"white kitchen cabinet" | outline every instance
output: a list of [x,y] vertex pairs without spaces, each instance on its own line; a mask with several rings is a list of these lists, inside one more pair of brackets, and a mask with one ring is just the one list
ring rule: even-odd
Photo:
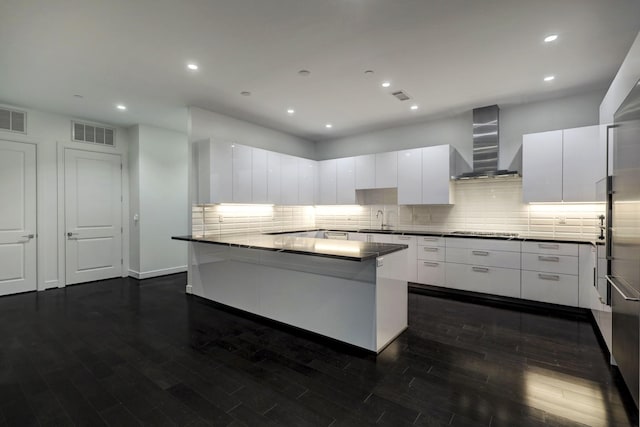
[[408,245],[407,254],[408,261],[407,270],[407,281],[412,282],[418,282],[417,273],[417,236],[399,235],[392,235],[392,243]]
[[594,202],[598,200],[596,194],[596,183],[606,176],[606,144],[607,130],[606,126],[592,126],[523,135],[523,201],[528,202]]
[[298,188],[299,183],[298,158],[288,155],[281,155],[281,203],[284,205],[297,205],[299,200]]
[[596,200],[596,182],[605,176],[606,158],[606,150],[600,151],[601,126],[592,126],[563,130],[563,162],[562,197],[564,202],[583,202]]
[[579,245],[566,243],[528,242],[523,242],[522,247],[522,298],[531,300],[576,307],[579,303]]
[[596,274],[596,267],[597,257],[595,245],[583,244],[579,248],[579,270],[578,274],[579,282],[579,297],[578,306],[582,308],[591,308],[591,301],[590,297],[591,293],[591,289],[595,288],[597,279]]
[[281,189],[282,184],[281,179],[282,174],[281,167],[281,162],[282,154],[268,151],[267,154],[267,200],[269,203],[278,204],[282,204]]
[[270,203],[268,196],[268,152],[265,150],[256,148],[252,148],[252,203]]
[[299,179],[298,190],[298,204],[303,205],[311,205],[315,204],[316,194],[317,164],[314,160],[311,160],[302,158],[298,158],[298,175]]
[[376,188],[376,157],[374,153],[369,155],[361,155],[355,157],[355,189],[371,189]]
[[349,232],[348,235],[348,240],[359,241],[366,242],[367,240],[367,236],[369,236],[365,233]]
[[445,279],[445,286],[450,288],[520,298],[520,256],[521,246],[519,241],[464,238],[445,238],[446,247],[445,258],[446,262]]
[[205,141],[196,142],[193,147],[194,161],[197,166],[197,203],[213,203],[232,202],[233,198],[232,175],[233,142],[225,141],[203,140]]
[[445,238],[437,236],[417,236],[417,283],[438,286],[445,286]]
[[236,144],[232,144],[232,173],[233,203],[252,203],[252,151],[251,147]]
[[398,159],[397,152],[393,152],[379,153],[375,154],[375,188],[396,188],[398,184]]
[[334,158],[330,160],[318,161],[318,175],[319,197],[319,204],[324,205],[333,205],[337,203],[337,162]]
[[504,296],[516,298],[520,298],[520,270],[514,269],[494,267],[488,267],[464,264],[459,264],[447,262],[446,264],[445,277],[446,287],[456,289]]
[[453,204],[453,192],[451,180],[451,175],[456,175],[454,155],[455,154],[449,145],[434,146],[422,148],[422,167],[421,204]]
[[403,150],[397,152],[397,189],[398,204],[403,205],[417,205],[423,203],[422,197],[423,183],[422,174],[423,170],[422,165],[422,148]]
[[356,177],[355,170],[356,170],[355,159],[354,157],[350,157],[346,158],[341,158],[336,160],[336,204],[357,204],[355,191],[356,187],[355,181]]
[[562,180],[563,176],[562,169],[563,150],[562,146],[563,130],[554,131],[523,135],[522,156],[523,160],[522,169],[522,189],[524,202],[562,202]]

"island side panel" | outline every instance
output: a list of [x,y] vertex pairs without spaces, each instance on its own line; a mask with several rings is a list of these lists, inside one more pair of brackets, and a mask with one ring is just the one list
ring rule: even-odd
[[407,271],[408,265],[407,250],[402,250],[377,258],[376,299],[376,328],[377,332],[376,343],[376,351],[379,352],[408,327],[408,296]]
[[375,287],[376,273],[375,259],[358,261],[217,245],[193,243],[194,261],[192,267],[193,291],[195,295],[358,346],[376,352],[376,291]]

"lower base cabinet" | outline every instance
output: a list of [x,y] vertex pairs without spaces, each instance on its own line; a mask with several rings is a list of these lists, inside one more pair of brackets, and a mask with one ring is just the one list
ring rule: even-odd
[[579,284],[577,275],[572,275],[546,272],[528,271],[522,271],[522,298],[525,299],[550,303],[578,307],[578,290]]
[[440,261],[432,261],[418,260],[417,271],[417,283],[439,286],[445,286],[445,263]]
[[520,298],[520,269],[514,269],[492,267],[478,266],[463,264],[446,263],[445,280],[445,286],[449,288],[504,296],[516,298]]

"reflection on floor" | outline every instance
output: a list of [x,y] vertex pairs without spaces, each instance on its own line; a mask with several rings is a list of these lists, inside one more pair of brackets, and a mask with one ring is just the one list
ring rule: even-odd
[[629,409],[628,396],[618,393],[618,377],[610,372],[590,324],[582,321],[561,319],[414,294],[410,294],[410,329],[377,357],[283,328],[231,313],[184,294],[184,274],[139,282],[132,279],[116,279],[49,291],[0,298],[0,425],[227,425],[356,426],[360,425],[481,426],[637,426],[637,413]]

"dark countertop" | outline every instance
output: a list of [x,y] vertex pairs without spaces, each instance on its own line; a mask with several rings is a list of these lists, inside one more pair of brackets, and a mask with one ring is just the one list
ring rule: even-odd
[[280,235],[265,235],[249,235],[218,237],[205,237],[197,235],[173,236],[172,240],[178,240],[256,249],[334,258],[357,261],[364,261],[408,248],[408,245],[398,244],[376,243],[345,240],[332,240]]
[[446,237],[483,239],[504,240],[543,242],[603,245],[605,241],[599,240],[595,237],[591,240],[560,237],[553,237],[553,238],[534,236],[529,236],[525,234],[520,234],[517,236],[495,236],[464,234],[456,234],[451,231],[428,231],[400,230],[396,229],[392,230],[368,229],[339,229],[311,229],[309,230],[297,230],[280,232],[266,233],[266,235],[278,235],[290,233],[317,231],[327,231],[350,232],[400,235],[431,236]]

